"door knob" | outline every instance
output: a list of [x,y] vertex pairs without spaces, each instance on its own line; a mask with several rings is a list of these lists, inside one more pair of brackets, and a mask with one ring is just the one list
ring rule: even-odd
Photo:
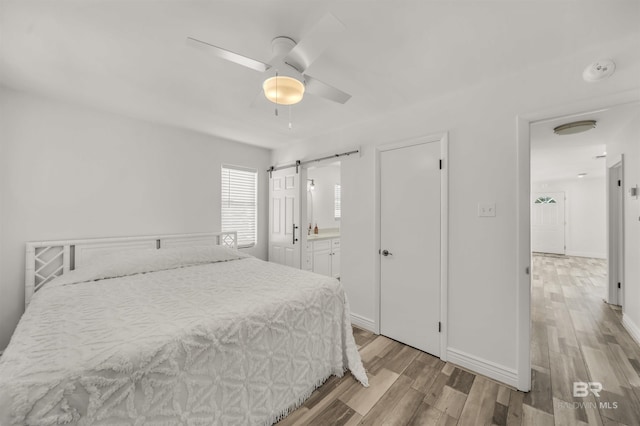
[[392,255],[392,253],[385,249],[386,250],[382,250],[381,253],[383,256],[387,256]]

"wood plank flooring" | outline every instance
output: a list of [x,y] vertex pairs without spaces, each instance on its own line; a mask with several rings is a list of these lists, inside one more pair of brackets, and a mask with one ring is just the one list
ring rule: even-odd
[[[364,388],[348,374],[341,378],[332,377],[299,408],[277,425],[586,425],[640,425],[640,348],[622,327],[620,309],[603,303],[606,289],[606,261],[596,259],[535,255],[532,271],[532,391],[525,394],[385,337],[354,327],[354,335],[370,379],[370,388]],[[602,383],[603,389],[598,398],[593,395],[583,398],[573,397],[573,383],[577,381]]]

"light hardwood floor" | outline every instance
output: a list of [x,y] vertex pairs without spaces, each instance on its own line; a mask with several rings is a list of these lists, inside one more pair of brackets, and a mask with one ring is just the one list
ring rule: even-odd
[[[532,273],[532,391],[525,394],[387,338],[354,327],[354,335],[370,379],[370,388],[364,388],[348,374],[341,378],[332,377],[311,396],[302,406],[280,422],[279,426],[300,425],[495,425],[640,425],[640,348],[622,327],[620,309],[604,304],[606,261],[595,259],[539,256],[535,255]],[[573,398],[573,381],[601,382],[604,388],[599,397]]]

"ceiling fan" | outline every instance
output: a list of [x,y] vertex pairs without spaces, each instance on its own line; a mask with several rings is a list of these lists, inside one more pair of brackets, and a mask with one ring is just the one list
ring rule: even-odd
[[194,47],[200,48],[221,58],[260,72],[265,72],[272,68],[276,70],[275,76],[266,79],[263,84],[263,90],[267,99],[279,105],[291,105],[301,101],[305,93],[312,94],[342,104],[346,103],[352,96],[305,73],[307,69],[322,53],[327,47],[337,40],[341,32],[345,29],[344,25],[331,14],[326,14],[298,44],[291,37],[282,36],[277,37],[272,40],[273,58],[267,63],[259,61],[192,37],[187,37],[188,43]]

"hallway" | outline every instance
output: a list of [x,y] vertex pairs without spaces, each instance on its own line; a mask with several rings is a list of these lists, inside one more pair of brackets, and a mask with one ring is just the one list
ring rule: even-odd
[[[620,308],[606,304],[603,300],[606,296],[606,260],[574,257],[534,255],[532,283],[532,391],[525,398],[525,403],[540,411],[541,419],[555,415],[555,424],[615,424],[640,425],[640,349],[622,326]],[[590,391],[588,398],[573,397],[573,382],[601,382],[602,390],[596,398]]]

